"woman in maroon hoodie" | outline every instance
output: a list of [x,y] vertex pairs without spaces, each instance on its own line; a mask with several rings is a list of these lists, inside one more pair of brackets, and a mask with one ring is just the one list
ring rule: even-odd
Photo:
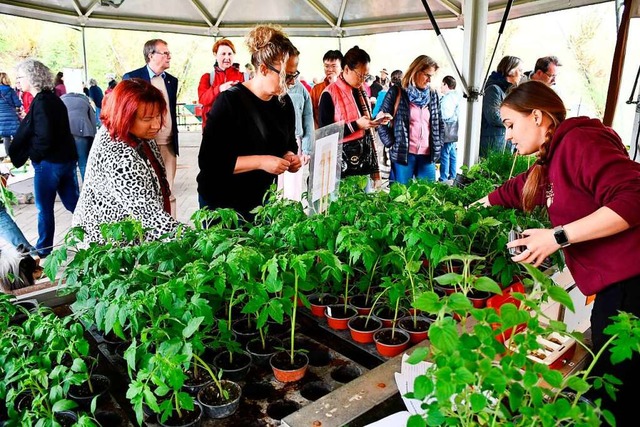
[[[640,316],[640,226],[640,164],[631,161],[618,135],[598,120],[581,117],[565,119],[566,111],[562,101],[554,91],[541,82],[531,81],[514,88],[503,101],[500,111],[507,138],[522,156],[537,153],[537,161],[528,171],[510,180],[482,200],[485,205],[498,205],[530,211],[536,206],[545,204],[554,229],[530,229],[524,231],[524,238],[508,243],[510,247],[523,246],[527,248],[522,254],[512,257],[514,261],[539,265],[548,256],[562,247],[569,268],[579,289],[586,295],[597,294],[591,317],[592,340],[596,351],[609,339],[602,332],[610,322],[609,318],[622,310]],[[603,407],[611,410],[616,416],[619,426],[630,422],[629,412],[635,409],[631,388],[640,384],[640,359],[636,353],[634,359],[612,366],[607,355],[597,369],[597,375],[610,373],[624,382],[617,394],[617,402],[612,402],[601,389],[598,397],[603,397]]]

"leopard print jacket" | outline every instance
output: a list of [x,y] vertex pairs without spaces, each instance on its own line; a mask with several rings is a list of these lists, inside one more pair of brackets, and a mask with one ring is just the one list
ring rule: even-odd
[[[136,150],[119,140],[113,140],[104,126],[97,133],[89,156],[82,191],[73,218],[72,225],[82,227],[85,231],[85,243],[94,242],[105,243],[100,231],[101,224],[118,222],[130,218],[138,220],[146,230],[146,240],[155,240],[167,234],[175,231],[179,223],[163,210],[163,201],[159,181],[150,163],[139,155]],[[151,140],[149,145],[164,169],[164,164],[155,141]]]

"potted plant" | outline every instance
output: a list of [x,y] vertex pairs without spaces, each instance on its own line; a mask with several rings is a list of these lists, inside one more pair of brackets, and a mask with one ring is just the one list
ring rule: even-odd
[[405,294],[405,289],[403,281],[397,278],[394,280],[389,280],[381,286],[388,288],[389,302],[393,307],[393,317],[391,327],[386,327],[376,331],[373,335],[373,339],[376,345],[377,352],[386,357],[392,357],[403,352],[409,346],[410,338],[408,334],[397,327],[398,314],[400,310],[400,303]]
[[221,379],[222,374],[221,370],[217,377],[204,360],[194,353],[194,358],[198,364],[206,370],[212,380],[213,384],[205,386],[198,391],[197,396],[198,402],[203,408],[205,413],[209,418],[216,419],[226,418],[234,414],[239,406],[242,389],[238,384],[232,381]]

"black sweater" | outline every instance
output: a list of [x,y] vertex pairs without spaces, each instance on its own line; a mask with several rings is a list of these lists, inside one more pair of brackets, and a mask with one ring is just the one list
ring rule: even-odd
[[34,162],[46,161],[57,163],[76,161],[78,157],[74,139],[71,133],[67,109],[63,102],[51,91],[45,90],[40,92],[35,96],[28,113],[21,122],[9,150],[9,154],[15,167],[21,167],[29,157]]
[[[259,155],[270,155],[281,157],[289,151],[297,153],[298,149],[295,137],[295,114],[292,102],[287,94],[282,102],[275,97],[268,101],[261,100],[243,85],[239,84],[232,89],[222,92],[218,97],[208,115],[198,158],[200,172],[197,178],[199,194],[204,204],[213,209],[221,207],[234,209],[250,220],[248,212],[262,203],[265,193],[274,181],[276,176],[262,170],[258,170],[237,174],[233,174],[238,156]],[[253,114],[246,110],[248,103],[262,122],[265,132],[265,137],[261,134]]]

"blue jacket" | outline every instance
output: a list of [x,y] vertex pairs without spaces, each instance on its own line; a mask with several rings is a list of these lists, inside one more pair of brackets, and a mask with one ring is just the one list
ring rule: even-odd
[[[390,157],[392,162],[406,165],[408,161],[409,141],[410,104],[408,94],[403,88],[401,91],[401,97],[396,114],[388,126],[378,126],[378,132],[383,144],[390,149]],[[436,90],[431,89],[431,96],[428,108],[430,113],[429,155],[431,162],[439,162],[442,144],[441,137],[444,126],[441,115],[439,96]],[[393,110],[398,92],[401,89],[397,86],[392,86],[387,92],[380,110],[385,113],[394,114]]]
[[88,90],[89,94],[88,95],[93,101],[97,109],[101,109],[102,107],[102,103],[104,95],[102,89],[96,85],[92,86],[90,86]]
[[[172,141],[175,154],[179,155],[177,119],[177,99],[178,79],[165,71],[164,74],[164,79],[168,94],[169,100],[169,110],[172,120]],[[150,78],[147,65],[124,74],[123,79],[125,80],[135,78],[140,78],[149,82],[150,82]]]
[[0,85],[0,136],[11,136],[15,135],[20,123],[17,113],[17,109],[22,105],[15,91],[9,85]]

